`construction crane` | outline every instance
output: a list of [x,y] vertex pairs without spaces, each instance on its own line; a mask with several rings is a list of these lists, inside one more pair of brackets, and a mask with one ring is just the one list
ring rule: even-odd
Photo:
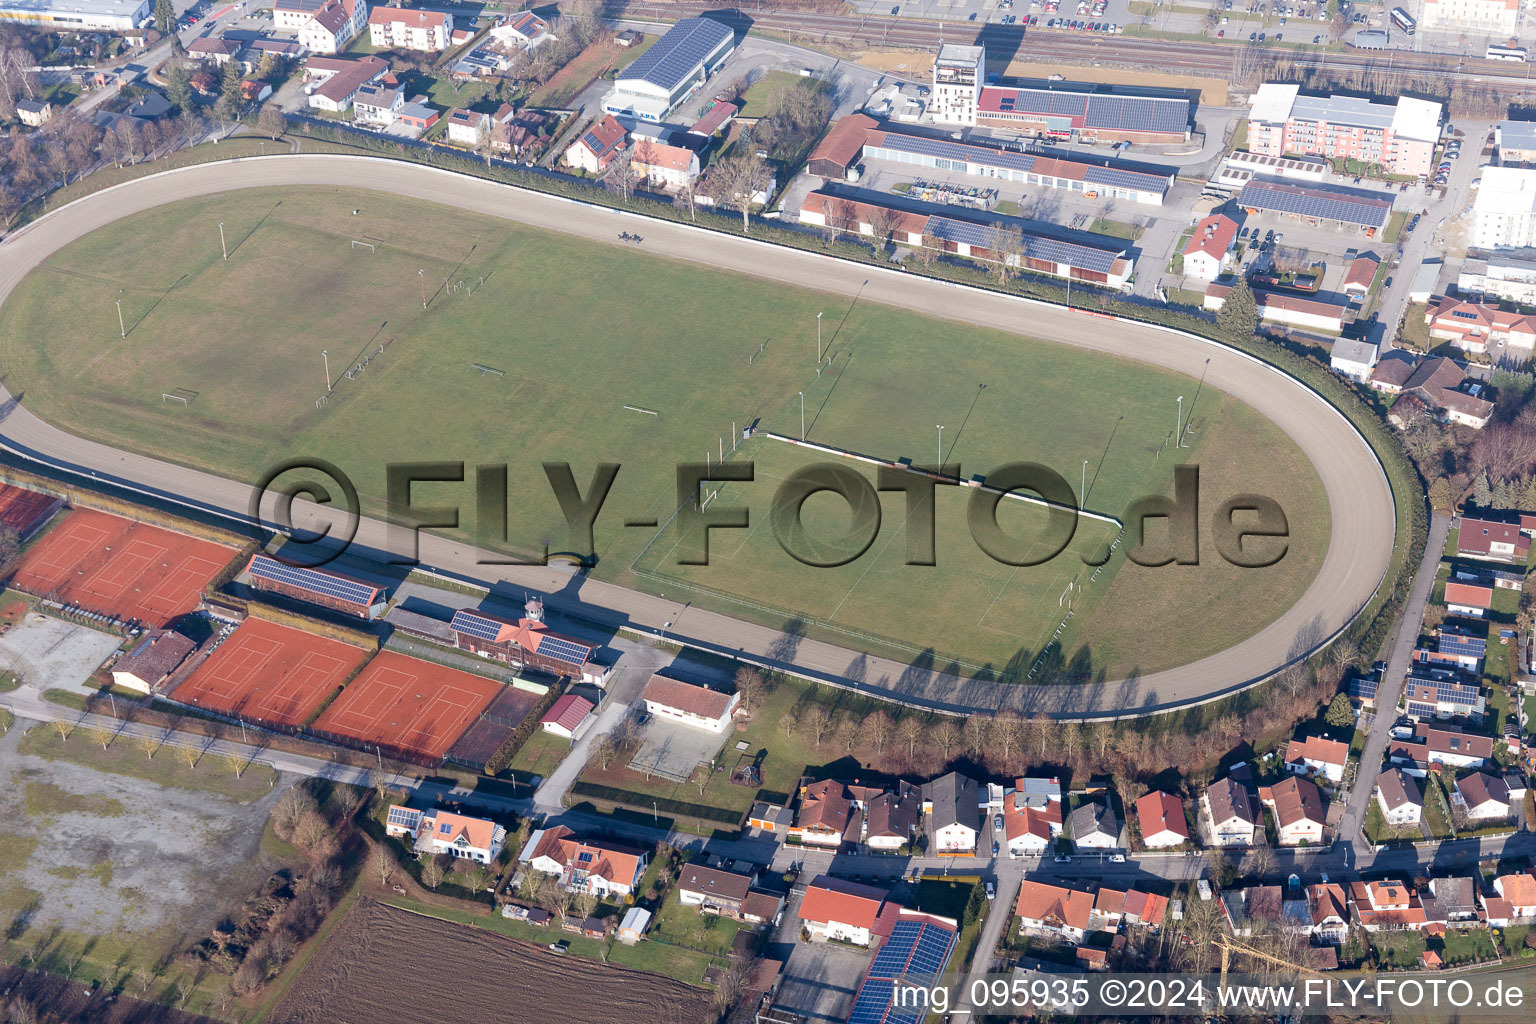
[[1225,988],[1231,956],[1235,953],[1252,957],[1283,968],[1292,969],[1306,975],[1319,976],[1319,972],[1304,965],[1263,952],[1237,942],[1224,934],[1217,940],[1212,940],[1212,944],[1218,947],[1221,951],[1220,985]]

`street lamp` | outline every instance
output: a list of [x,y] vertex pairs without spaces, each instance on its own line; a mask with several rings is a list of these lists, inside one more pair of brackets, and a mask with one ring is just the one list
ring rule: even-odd
[[329,393],[333,390],[328,368],[328,349],[322,349],[322,355],[324,362],[325,373],[327,392]]
[[1088,465],[1088,460],[1084,460],[1082,470],[1082,480],[1080,486],[1080,501],[1086,506],[1086,469]]
[[424,282],[424,268],[418,271],[419,278],[421,286],[421,293],[422,305],[424,309],[427,307],[427,303]]
[[1176,419],[1176,431],[1175,433],[1176,447],[1183,448],[1182,435],[1182,404],[1183,396],[1179,395],[1177,400]]
[[818,312],[817,317],[817,365],[819,370],[822,358],[821,335],[821,329],[823,312]]
[[124,338],[126,337],[126,332],[123,317],[121,310],[121,298],[119,298],[115,303],[120,322],[120,336]]
[[224,226],[223,222],[219,222],[219,229],[221,241],[221,249],[223,253],[223,259],[227,262],[227,246],[225,241]]

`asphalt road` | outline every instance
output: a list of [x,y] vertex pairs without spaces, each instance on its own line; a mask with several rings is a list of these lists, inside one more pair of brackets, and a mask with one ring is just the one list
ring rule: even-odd
[[[865,657],[831,644],[803,639],[789,659],[771,657],[778,631],[550,568],[484,565],[475,548],[428,534],[421,537],[422,563],[485,584],[501,581],[550,596],[551,608],[605,625],[623,625],[843,685],[857,659],[866,692],[923,706],[962,711],[1006,708],[1084,718],[1146,713],[1210,699],[1261,680],[1336,633],[1370,600],[1388,568],[1393,546],[1394,505],[1386,477],[1364,439],[1321,397],[1272,367],[1239,352],[1180,333],[868,266],[580,204],[395,160],[315,154],[259,157],[179,169],[127,182],[62,207],[7,237],[0,249],[0,302],[35,265],[69,242],[119,218],[187,197],[248,187],[353,186],[410,196],[617,245],[620,230],[639,231],[650,253],[745,273],[864,302],[882,303],[956,321],[1044,338],[1104,355],[1131,358],[1190,376],[1246,402],[1286,431],[1318,471],[1330,504],[1331,536],[1321,570],[1297,604],[1259,632],[1225,651],[1176,669],[1096,686],[1033,687],[981,682],[936,672],[916,673],[899,661]],[[0,389],[0,441],[14,451],[74,470],[244,518],[252,496],[252,485],[102,445],[40,420]],[[392,549],[386,523],[364,518],[354,543],[365,552]],[[296,508],[338,521],[336,511],[296,502]]]

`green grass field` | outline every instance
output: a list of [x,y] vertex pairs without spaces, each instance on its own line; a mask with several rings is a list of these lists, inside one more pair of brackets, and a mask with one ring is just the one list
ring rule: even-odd
[[[665,525],[676,507],[676,463],[711,458],[746,424],[798,436],[802,390],[809,438],[884,458],[932,462],[942,422],[945,456],[970,476],[1016,460],[1052,466],[1076,492],[1087,459],[1088,507],[1120,516],[1135,496],[1170,492],[1176,459],[1201,463],[1205,543],[1199,568],[1108,570],[1080,597],[1061,650],[1096,673],[1159,669],[1219,650],[1264,625],[1299,596],[1325,553],[1328,511],[1315,474],[1283,434],[1248,408],[1195,381],[1138,364],[741,276],[359,190],[303,188],[198,198],[129,218],[68,246],[20,285],[0,313],[0,347],[9,386],[37,415],[94,439],[249,481],[289,455],[323,455],[352,476],[368,512],[383,510],[386,463],[425,460],[509,465],[508,544],[519,552],[568,548],[565,525],[540,463],[568,461],[583,492],[598,462],[622,465],[596,528],[599,577],[669,592],[668,579],[699,588],[700,598],[777,627],[791,608],[827,622],[820,634],[885,654],[915,650],[961,666],[1000,666],[1043,644],[1064,612],[1061,590],[1084,569],[1071,551],[1039,569],[1015,570],[982,557],[958,525],[957,502],[940,507],[938,568],[902,566],[902,496],[883,497],[884,525],[869,553],[843,570],[807,569],[778,554],[765,527],[775,476],[793,469],[785,444],[753,441],[759,482],[741,487],[757,528],[747,535],[716,532],[720,563],[699,569],[666,564],[672,537],[622,522],[652,516]],[[1209,542],[1208,516],[1227,495],[1255,491],[1277,496],[1291,519],[1290,553],[1273,569],[1228,572]],[[460,504],[465,531],[476,531],[473,483],[416,485],[417,505]],[[1190,448],[1166,448],[1181,394]],[[808,525],[835,520],[833,498],[807,503]],[[815,375],[817,312],[831,368]],[[196,394],[189,406],[161,398],[178,387]],[[221,261],[217,225],[223,221],[231,253]],[[114,301],[120,298],[129,334],[120,339]],[[630,568],[652,537],[639,575]],[[355,380],[343,372],[368,358]],[[321,350],[329,350],[330,395]]]

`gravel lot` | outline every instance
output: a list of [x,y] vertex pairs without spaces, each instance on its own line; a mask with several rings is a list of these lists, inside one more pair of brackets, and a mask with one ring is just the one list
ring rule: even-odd
[[193,936],[208,928],[266,876],[259,842],[270,807],[287,785],[284,781],[260,800],[243,806],[210,794],[170,788],[68,762],[20,754],[17,746],[25,729],[53,727],[22,720],[0,740],[0,816],[11,856],[0,861],[0,914],[7,919],[30,904],[35,908],[32,929],[57,926],[84,934],[148,934],[167,929]]
[[0,633],[0,667],[17,673],[26,682],[36,685],[39,690],[50,688],[74,689],[85,681],[120,644],[120,637],[31,611],[19,622]]

